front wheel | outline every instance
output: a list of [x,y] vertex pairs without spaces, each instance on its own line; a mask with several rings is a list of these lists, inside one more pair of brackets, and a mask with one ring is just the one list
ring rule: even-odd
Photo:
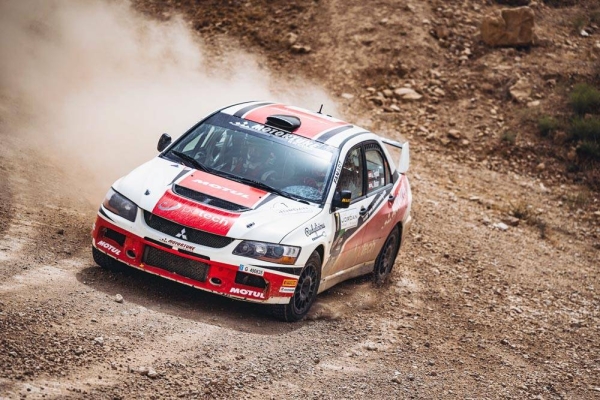
[[375,262],[374,269],[374,280],[375,284],[379,285],[383,284],[389,275],[393,267],[397,255],[400,242],[400,236],[398,227],[396,226],[389,235],[384,244]]
[[276,318],[288,322],[295,322],[301,320],[309,311],[317,295],[321,276],[321,258],[318,252],[314,251],[311,255],[301,272],[298,281],[294,294],[289,303],[284,305],[277,305],[273,306],[273,313]]

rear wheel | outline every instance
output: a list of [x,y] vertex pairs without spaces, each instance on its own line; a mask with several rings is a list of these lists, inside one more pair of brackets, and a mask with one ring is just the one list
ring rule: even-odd
[[113,272],[123,271],[125,266],[124,264],[109,256],[92,246],[92,253],[94,261],[101,267],[108,270],[115,271]]
[[391,272],[397,255],[400,242],[400,235],[398,227],[396,226],[389,235],[384,244],[375,262],[374,269],[374,282],[378,285],[383,284]]
[[281,320],[289,322],[293,322],[301,320],[309,311],[317,295],[321,274],[321,258],[318,252],[314,251],[311,255],[301,272],[298,281],[294,294],[289,303],[284,305],[277,305],[273,306],[273,313],[275,317]]

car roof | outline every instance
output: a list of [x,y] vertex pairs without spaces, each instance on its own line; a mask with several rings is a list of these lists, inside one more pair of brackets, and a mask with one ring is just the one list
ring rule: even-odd
[[224,108],[221,112],[261,124],[265,124],[268,117],[275,116],[291,116],[300,119],[300,126],[292,131],[294,134],[336,147],[340,147],[350,139],[360,135],[372,134],[370,132],[362,128],[324,114],[314,112],[298,107],[272,102],[261,102],[255,101],[235,105]]

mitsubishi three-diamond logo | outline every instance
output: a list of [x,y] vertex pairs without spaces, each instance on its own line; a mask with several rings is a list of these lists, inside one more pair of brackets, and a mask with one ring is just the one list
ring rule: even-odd
[[180,233],[176,234],[176,237],[180,238],[184,240],[188,240],[187,239],[185,228],[183,228]]

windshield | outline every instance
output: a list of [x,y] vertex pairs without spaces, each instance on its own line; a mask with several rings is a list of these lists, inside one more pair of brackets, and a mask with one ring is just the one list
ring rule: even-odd
[[195,168],[253,185],[267,185],[280,194],[291,198],[317,203],[323,203],[326,193],[326,189],[332,173],[333,165],[337,152],[336,148],[290,133],[222,113],[218,113],[201,123],[181,138],[175,144],[164,156]]

